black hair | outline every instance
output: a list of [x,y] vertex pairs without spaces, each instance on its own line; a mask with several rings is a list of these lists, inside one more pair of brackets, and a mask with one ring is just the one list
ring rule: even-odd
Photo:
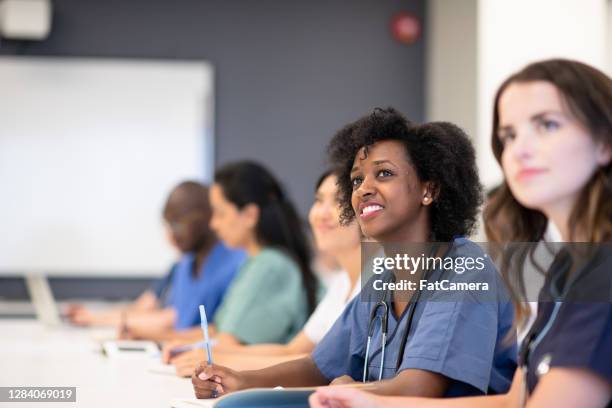
[[435,189],[434,200],[430,207],[431,231],[430,239],[434,241],[451,241],[455,236],[469,235],[475,227],[479,208],[482,202],[482,190],[477,171],[474,149],[466,134],[456,125],[446,122],[434,122],[418,125],[409,121],[393,108],[382,109],[377,107],[373,112],[347,125],[336,133],[328,147],[328,155],[338,177],[342,223],[349,223],[355,216],[351,203],[352,187],[350,174],[356,155],[364,147],[366,156],[368,147],[385,140],[393,140],[401,142],[405,147],[407,158],[414,168],[417,176],[421,182],[431,182]]
[[250,204],[255,204],[259,209],[259,219],[255,229],[257,239],[260,244],[280,249],[289,255],[298,265],[302,275],[302,280],[306,291],[309,313],[313,311],[316,305],[317,280],[310,267],[311,257],[311,252],[303,225],[292,202],[287,197],[281,185],[267,169],[258,163],[249,161],[239,161],[222,166],[215,173],[214,180],[221,188],[226,199],[241,209]]
[[196,181],[188,180],[180,183],[172,189],[165,203],[162,213],[163,218],[167,221],[171,221],[175,218],[190,212],[197,211],[208,214],[209,219],[211,210],[208,198],[208,187]]

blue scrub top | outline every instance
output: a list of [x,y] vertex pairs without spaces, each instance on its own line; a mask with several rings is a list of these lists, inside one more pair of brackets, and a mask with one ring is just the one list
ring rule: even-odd
[[[371,313],[377,301],[385,297],[389,305],[388,334],[386,346],[383,379],[391,378],[404,369],[420,369],[439,373],[451,380],[446,396],[462,396],[489,393],[502,393],[508,391],[516,368],[517,350],[515,338],[512,334],[513,309],[495,266],[486,256],[485,267],[477,276],[469,273],[460,274],[434,270],[429,277],[429,281],[439,280],[442,276],[452,281],[470,282],[471,278],[481,283],[483,276],[490,285],[486,299],[467,291],[454,295],[452,301],[444,294],[422,292],[421,299],[417,302],[412,324],[400,366],[396,369],[395,365],[410,311],[414,304],[410,304],[399,318],[394,315],[390,291],[372,301],[358,296],[348,306],[313,352],[312,357],[322,374],[330,381],[339,376],[348,375],[357,381],[362,381],[367,337],[367,329]],[[371,343],[368,374],[368,381],[377,381],[381,359],[381,341],[380,318],[376,324]],[[481,248],[467,239],[457,238],[445,257],[484,256]]]
[[198,274],[195,278],[192,273],[195,257],[193,253],[186,253],[173,268],[171,288],[168,305],[176,309],[177,317],[175,325],[176,329],[185,329],[196,325],[200,323],[199,305],[204,304],[208,316],[212,317],[221,303],[226,291],[240,267],[246,258],[246,254],[242,251],[229,249],[219,242],[212,249],[204,261]]

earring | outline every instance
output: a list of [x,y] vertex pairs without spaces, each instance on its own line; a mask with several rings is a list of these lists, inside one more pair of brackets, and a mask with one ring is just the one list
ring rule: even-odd
[[425,198],[424,196],[423,203],[425,204],[429,204],[429,203],[431,199],[430,197],[426,196]]

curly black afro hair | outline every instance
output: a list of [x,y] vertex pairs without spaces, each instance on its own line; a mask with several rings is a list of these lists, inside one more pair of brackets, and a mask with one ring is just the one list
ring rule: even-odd
[[414,167],[418,178],[423,182],[431,182],[435,189],[434,202],[430,205],[432,229],[430,240],[442,242],[450,241],[457,236],[470,234],[476,226],[478,210],[482,202],[482,187],[479,180],[473,147],[467,135],[456,125],[446,122],[433,122],[420,125],[410,122],[393,108],[382,109],[377,107],[373,113],[347,125],[335,134],[328,147],[328,155],[338,179],[341,210],[341,223],[346,224],[352,221],[355,216],[351,203],[352,188],[350,174],[357,153],[364,147],[366,156],[368,147],[380,141],[393,140],[401,142],[405,147],[408,160]]

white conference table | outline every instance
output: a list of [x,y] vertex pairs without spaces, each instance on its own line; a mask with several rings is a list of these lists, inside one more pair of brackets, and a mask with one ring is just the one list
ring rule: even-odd
[[[149,367],[160,364],[150,357],[138,356],[111,359],[101,354],[100,339],[111,336],[113,332],[64,326],[56,329],[46,328],[35,320],[8,320],[0,320],[0,387],[18,386],[76,387],[76,402],[54,402],[49,406],[58,407],[116,408],[131,407],[168,408],[172,399],[193,397],[190,379],[150,372]],[[0,402],[0,406],[33,407],[41,408],[49,403],[31,402],[7,403]]]

